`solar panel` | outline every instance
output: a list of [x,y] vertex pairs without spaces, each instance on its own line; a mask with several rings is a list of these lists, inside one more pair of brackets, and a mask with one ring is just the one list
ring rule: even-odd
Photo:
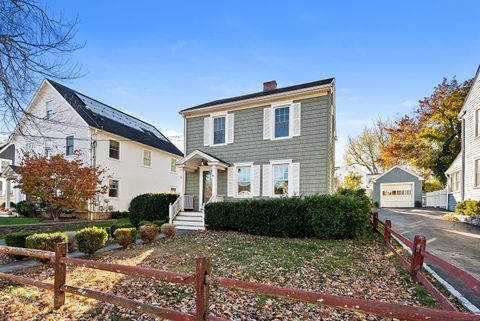
[[144,132],[148,134],[163,140],[167,141],[164,135],[153,126],[129,115],[88,97],[76,92],[76,94],[85,104],[91,111],[98,115],[106,117],[116,121],[123,124],[127,126]]

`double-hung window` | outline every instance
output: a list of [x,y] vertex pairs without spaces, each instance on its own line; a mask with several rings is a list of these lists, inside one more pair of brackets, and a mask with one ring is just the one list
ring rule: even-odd
[[7,160],[1,160],[0,165],[0,172],[2,172],[10,165],[11,161]]
[[452,173],[450,179],[450,183],[451,189],[454,193],[454,191],[459,191],[460,189],[460,171],[459,171]]
[[213,120],[213,143],[214,145],[218,145],[225,144],[225,138],[226,118],[225,116],[222,116],[218,117],[214,117]]
[[51,100],[46,102],[46,118],[47,120],[52,119],[54,113],[53,110],[53,101]]
[[273,167],[273,194],[276,195],[288,195],[289,175],[289,165],[287,164],[275,164],[271,167]]
[[119,181],[115,179],[110,179],[109,181],[109,185],[108,196],[111,197],[118,197],[119,195]]
[[173,159],[172,157],[170,165],[171,166],[170,171],[173,173],[177,172],[176,171],[176,161],[177,163],[176,159]]
[[144,150],[143,153],[143,162],[144,166],[150,167],[151,165],[151,151],[147,150]]
[[476,137],[480,136],[480,109],[476,109],[475,112],[475,118],[474,116],[475,122],[475,137]]
[[251,189],[252,185],[251,178],[251,166],[239,166],[241,167],[237,167],[237,195],[240,197],[249,197],[251,194]]
[[276,138],[289,137],[289,128],[290,108],[288,107],[280,107],[274,109],[274,137]]
[[28,153],[32,153],[33,151],[33,143],[27,143],[26,146],[26,152]]
[[67,136],[66,139],[66,151],[65,155],[68,156],[70,156],[74,154],[74,136]]
[[480,159],[476,159],[474,162],[475,178],[475,187],[480,187]]
[[119,151],[120,147],[120,143],[118,141],[114,140],[109,140],[109,157],[113,159],[119,159],[120,152]]
[[53,154],[53,144],[52,140],[46,140],[45,143],[45,156],[47,157],[51,157]]

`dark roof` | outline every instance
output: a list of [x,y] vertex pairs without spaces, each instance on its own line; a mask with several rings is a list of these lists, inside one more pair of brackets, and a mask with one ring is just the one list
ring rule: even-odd
[[244,100],[276,94],[307,88],[331,84],[334,80],[334,78],[330,78],[322,80],[301,84],[280,88],[275,89],[267,91],[263,91],[245,95],[227,98],[217,100],[209,102],[199,105],[185,109],[181,110],[180,113],[188,111],[202,108],[212,106]]
[[13,162],[15,159],[15,145],[11,144],[7,144],[1,147],[0,148],[0,158],[5,159],[11,160]]
[[[89,126],[103,130],[126,138],[176,155],[183,156],[182,152],[152,125],[112,107],[104,104],[79,92],[53,81],[48,78],[48,81],[65,99],[87,123]],[[151,130],[141,130],[118,121],[104,115],[95,112],[87,106],[87,104],[79,97],[83,96],[102,105],[102,107],[109,109],[115,113],[121,113],[123,118],[132,120],[138,123],[145,124],[145,127],[153,128],[158,132],[156,136]]]

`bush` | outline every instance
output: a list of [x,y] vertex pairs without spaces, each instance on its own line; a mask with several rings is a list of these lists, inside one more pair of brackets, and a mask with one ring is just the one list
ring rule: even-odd
[[[27,248],[54,252],[56,247],[56,243],[68,243],[68,236],[63,233],[58,232],[54,233],[46,233],[32,234],[26,238],[26,246]],[[38,260],[44,262],[48,262],[48,260]]]
[[314,195],[302,198],[298,197],[271,199],[260,199],[235,202],[211,203],[206,205],[205,210],[206,215],[205,220],[209,229],[231,230],[253,234],[280,237],[311,237],[339,239],[340,238],[354,238],[361,235],[366,231],[369,221],[369,212],[371,208],[371,203],[363,190],[341,190],[335,195]]
[[457,203],[455,212],[459,215],[474,216],[480,216],[480,201],[474,200],[466,200]]
[[147,224],[149,225],[144,225],[140,226],[139,231],[140,236],[144,243],[149,243],[155,241],[156,238],[158,234],[159,228],[157,225],[153,224]]
[[137,236],[137,232],[136,228],[132,227],[133,228],[122,228],[116,229],[114,233],[114,237],[117,243],[123,247],[126,248],[131,244],[135,243]]
[[289,198],[247,200],[236,202],[228,202],[210,203],[206,205],[205,210],[206,215],[205,222],[209,229],[231,230],[236,231],[259,235],[282,237],[301,237],[312,236],[311,232],[308,228],[303,209],[304,201],[298,197],[293,197]]
[[419,200],[415,201],[414,206],[417,208],[421,208],[423,206],[422,201],[417,201]]
[[144,225],[150,225],[154,224],[150,221],[148,221],[144,220],[144,221],[139,222],[138,227],[140,227]]
[[160,228],[162,225],[167,223],[167,221],[163,220],[154,220],[152,223],[156,225]]
[[127,211],[114,211],[110,213],[112,214],[111,219],[129,218],[130,213]]
[[[15,233],[10,233],[5,235],[5,242],[7,246],[26,248],[26,238],[31,235],[35,233],[33,232],[13,232]],[[9,255],[11,258],[16,259],[21,259],[25,257],[26,256],[13,255]]]
[[135,227],[130,223],[114,223],[110,228],[110,235],[114,237],[115,230],[121,228],[130,228]]
[[36,207],[35,203],[25,200],[17,203],[15,207],[17,213],[23,216],[28,217],[32,216],[34,215],[36,211]]
[[[11,208],[15,208],[16,204],[14,202],[10,202],[10,206]],[[6,202],[2,202],[4,203],[1,203],[0,208],[5,208],[6,204]]]
[[75,234],[75,237],[79,251],[92,255],[93,254],[105,245],[108,239],[108,234],[105,228],[103,228],[92,226],[94,227],[87,227],[82,229]]
[[174,224],[163,224],[161,227],[161,231],[167,238],[171,238],[175,237],[176,233],[176,228]]
[[130,219],[133,225],[137,227],[141,221],[148,220],[148,221],[161,220],[168,220],[169,204],[174,202],[178,198],[178,194],[168,193],[151,193],[139,195],[132,199],[129,208],[130,215]]
[[422,189],[425,193],[437,191],[442,190],[445,188],[444,186],[439,180],[435,179],[429,179],[431,180],[426,180],[423,182]]

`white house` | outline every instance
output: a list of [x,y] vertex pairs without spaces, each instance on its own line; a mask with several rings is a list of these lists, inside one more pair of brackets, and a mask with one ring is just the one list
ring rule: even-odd
[[[49,155],[62,154],[69,158],[73,157],[74,151],[80,151],[83,159],[87,164],[98,165],[107,170],[104,184],[109,187],[106,195],[99,196],[93,209],[98,210],[109,208],[113,210],[126,210],[132,198],[142,193],[155,192],[176,192],[180,190],[181,178],[176,170],[176,161],[183,157],[183,153],[152,125],[58,83],[45,79],[41,85],[27,108],[27,113],[33,116],[24,117],[11,136],[10,141],[16,148],[16,157],[13,165],[18,165],[25,151],[33,151]],[[19,191],[15,190],[15,202],[25,198]],[[15,166],[2,173],[6,176],[14,174]]]
[[[15,155],[15,149],[14,145],[4,142],[3,142],[0,148],[0,174],[8,167],[13,164],[14,159]],[[3,204],[9,205],[12,200],[13,202],[13,193],[12,186],[8,183],[6,179],[0,176],[0,203]]]
[[446,172],[448,179],[447,187],[449,192],[449,209],[454,210],[457,202],[470,199],[475,200],[480,200],[480,74],[480,66],[476,74],[472,88],[466,98],[463,106],[459,114],[462,124],[462,150]]

